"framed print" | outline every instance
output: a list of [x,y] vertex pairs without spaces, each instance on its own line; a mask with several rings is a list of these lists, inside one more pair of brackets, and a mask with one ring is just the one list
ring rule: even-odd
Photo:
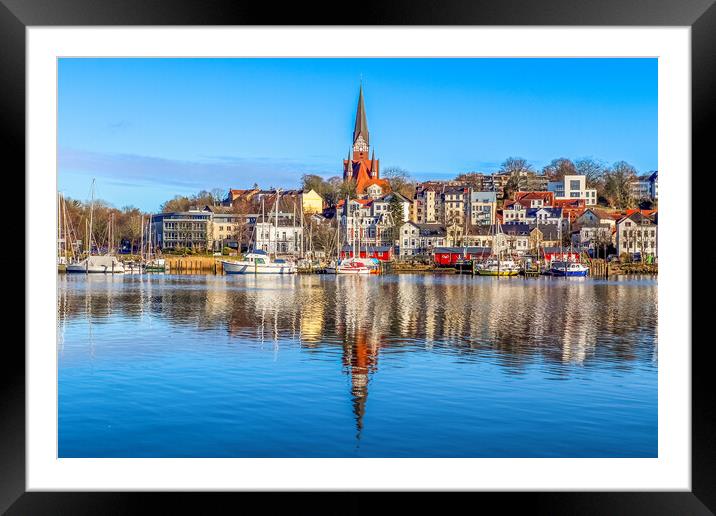
[[363,7],[374,15],[370,25],[346,25],[331,12],[258,11],[160,2],[136,10],[131,3],[58,2],[49,8],[37,2],[3,1],[4,117],[13,151],[26,171],[26,352],[7,364],[3,442],[3,508],[10,514],[84,512],[135,511],[148,491],[414,491],[523,492],[523,502],[537,512],[628,512],[710,514],[714,506],[713,395],[704,348],[691,343],[692,305],[692,246],[692,173],[706,158],[705,128],[713,123],[716,8],[706,1],[671,6],[616,2],[597,6],[560,2],[525,7],[481,5]]

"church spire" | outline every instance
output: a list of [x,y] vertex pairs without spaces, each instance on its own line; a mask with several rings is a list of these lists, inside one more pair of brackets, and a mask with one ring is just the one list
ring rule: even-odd
[[[357,108],[355,125],[353,137],[353,141],[355,150],[365,150],[361,147],[365,147],[366,152],[369,145],[369,136],[366,113],[364,103],[363,91],[361,82],[359,93],[359,99]],[[361,136],[363,141],[359,143]],[[355,148],[360,147],[362,148]]]

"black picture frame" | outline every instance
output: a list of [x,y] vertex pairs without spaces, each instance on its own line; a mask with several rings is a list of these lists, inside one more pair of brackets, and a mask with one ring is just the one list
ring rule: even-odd
[[[279,7],[271,3],[238,1],[164,0],[0,0],[0,109],[6,157],[14,158],[15,170],[25,169],[25,28],[29,26],[98,25],[268,25],[415,25],[690,26],[692,30],[692,170],[710,171],[713,165],[706,162],[710,142],[707,129],[716,126],[716,0],[551,0],[545,1],[493,0],[433,2],[429,1],[360,2],[360,14],[353,9],[355,3],[344,4],[352,10],[342,9],[341,4],[295,3]],[[224,509],[217,512],[238,510],[229,497],[259,498],[260,494],[243,493],[208,496],[191,493],[55,493],[25,492],[25,356],[23,348],[11,339],[5,342],[0,410],[0,509],[10,515],[41,514],[117,514],[143,512],[149,502],[161,502],[163,514],[173,512],[173,508],[186,508],[188,503],[199,502],[203,513],[213,512],[207,503]],[[520,505],[531,512],[555,514],[713,514],[716,509],[716,429],[714,422],[714,386],[707,346],[692,346],[692,492],[479,493],[460,495],[498,502],[505,508]],[[320,500],[297,493],[272,498],[272,503],[282,502],[293,511],[309,509],[314,513],[327,506],[332,513],[352,512],[357,506],[370,507],[373,494],[360,493],[321,495]],[[420,493],[409,498],[424,510],[431,507]],[[690,205],[678,216],[695,216]],[[693,317],[693,324],[705,318]],[[444,511],[443,502],[435,508]],[[451,505],[461,502],[453,497]],[[279,512],[273,504],[270,512]]]

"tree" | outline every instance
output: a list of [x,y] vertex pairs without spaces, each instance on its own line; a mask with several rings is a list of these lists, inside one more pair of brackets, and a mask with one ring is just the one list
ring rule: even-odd
[[512,175],[523,176],[530,172],[534,172],[533,167],[524,158],[516,157],[508,157],[501,165],[499,173]]
[[586,185],[590,188],[596,188],[599,194],[599,189],[603,187],[603,178],[606,168],[602,162],[589,158],[581,158],[574,163],[577,174],[586,176]]
[[302,177],[302,190],[307,191],[314,190],[320,195],[324,195],[327,185],[322,177],[314,174],[304,174]]
[[635,200],[632,195],[632,183],[636,176],[636,169],[631,165],[624,161],[620,161],[613,164],[611,168],[604,174],[604,193],[607,200],[611,206],[620,209],[632,208],[635,204]]
[[216,187],[218,188],[212,188],[211,193],[214,201],[214,205],[217,206],[221,204],[223,200],[227,197],[227,193],[224,189]]
[[403,205],[401,201],[397,195],[392,195],[389,202],[388,209],[391,216],[391,220],[392,240],[395,241],[399,239],[399,234],[400,228],[405,222],[404,218]]
[[514,193],[514,192],[519,191],[521,182],[519,176],[513,175],[507,181],[503,190],[503,199],[510,199]]
[[337,191],[339,199],[344,199],[348,197],[352,199],[356,198],[357,194],[356,193],[357,185],[354,179],[349,179],[341,182],[338,192]]
[[324,199],[329,207],[334,207],[340,199],[340,188],[343,181],[341,177],[337,176],[334,176],[327,179],[324,184],[325,191],[322,195]]
[[575,165],[570,159],[562,157],[554,159],[542,169],[543,174],[547,176],[550,181],[559,181],[563,179],[565,175],[575,175],[577,172]]
[[412,199],[415,192],[415,183],[410,176],[409,172],[397,166],[392,166],[384,169],[382,174],[384,179],[387,179],[390,183],[392,190],[399,193],[407,198]]
[[161,206],[161,211],[165,213],[170,212],[178,212],[187,211],[191,203],[190,199],[185,196],[176,195],[174,198],[165,202]]
[[214,197],[210,191],[202,190],[192,197],[191,201],[197,208],[201,208],[207,205],[211,206],[214,205]]

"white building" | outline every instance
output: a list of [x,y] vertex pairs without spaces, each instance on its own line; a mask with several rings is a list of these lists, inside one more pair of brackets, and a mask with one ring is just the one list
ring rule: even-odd
[[587,206],[592,206],[597,204],[597,198],[596,189],[588,189],[586,186],[586,176],[582,175],[565,175],[562,181],[550,181],[548,184],[548,190],[554,193],[555,199],[559,200],[572,199],[584,199]]
[[649,256],[657,257],[657,238],[658,234],[656,218],[650,218],[645,216],[638,212],[624,217],[616,222],[616,248],[618,257],[627,252],[629,255],[640,254],[642,259],[646,259]]
[[428,254],[437,247],[441,247],[447,245],[448,241],[447,232],[445,226],[441,224],[425,224],[410,222],[406,222],[400,228],[398,243],[400,257],[413,256],[423,254]]
[[297,254],[301,252],[302,238],[302,228],[293,224],[288,224],[280,219],[277,227],[273,221],[259,222],[255,223],[255,235],[256,237],[255,248],[263,250],[269,253],[284,254]]

